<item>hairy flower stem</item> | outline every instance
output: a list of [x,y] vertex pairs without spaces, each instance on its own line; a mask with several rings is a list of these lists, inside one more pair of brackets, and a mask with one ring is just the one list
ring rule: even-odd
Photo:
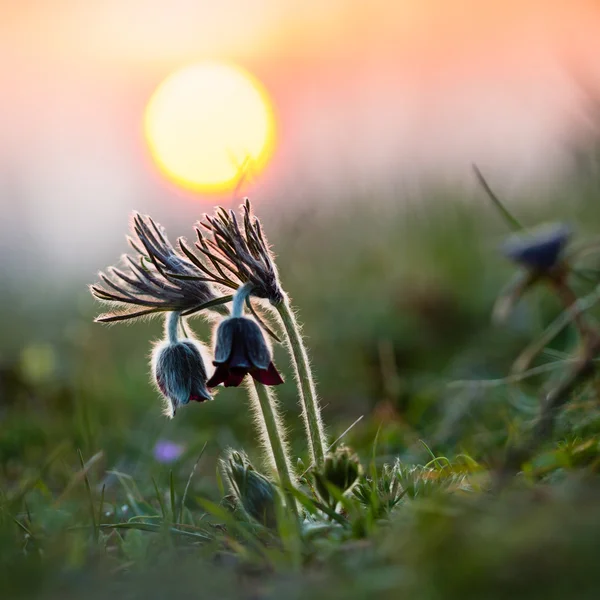
[[[556,293],[566,310],[570,310],[578,301],[578,297],[567,283],[567,279],[568,271],[562,271],[550,279],[550,284]],[[573,321],[581,337],[584,342],[590,338],[595,336],[595,331],[588,323],[584,313],[574,315]]]
[[306,350],[294,313],[286,296],[283,302],[276,305],[286,333],[291,357],[295,370],[298,387],[298,392],[301,400],[302,410],[312,461],[317,466],[321,466],[324,462],[327,449],[327,442],[321,417],[319,404]]
[[[296,502],[291,490],[294,485],[294,480],[285,440],[285,435],[275,395],[263,385],[253,380],[253,385],[248,386],[251,402],[255,412],[261,438],[272,468],[277,475],[280,484],[283,489],[287,502],[296,517],[298,516]],[[232,318],[239,318],[243,316],[245,302],[253,288],[253,283],[247,283],[238,288],[234,296],[231,313]]]
[[235,318],[242,317],[244,312],[244,304],[246,300],[252,291],[253,284],[249,283],[246,283],[239,287],[233,297],[232,307],[231,312],[231,316]]
[[253,380],[253,385],[248,385],[248,391],[257,419],[263,444],[273,469],[277,474],[278,479],[286,498],[286,502],[297,518],[298,515],[296,501],[292,492],[295,483],[295,479],[291,467],[285,440],[285,436],[278,410],[276,398],[265,386]]
[[180,312],[170,312],[165,320],[165,332],[169,341],[169,342],[173,344],[177,342],[179,338],[178,334],[178,330],[180,325],[180,320],[181,316]]

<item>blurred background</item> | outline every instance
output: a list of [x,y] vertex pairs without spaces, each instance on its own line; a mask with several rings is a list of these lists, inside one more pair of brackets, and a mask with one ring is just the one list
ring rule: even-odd
[[[213,194],[189,191],[172,182],[155,163],[144,132],[144,112],[157,86],[178,68],[201,60],[228,61],[248,70],[262,85],[274,109],[276,133],[273,154],[265,169],[244,183],[276,252],[280,271],[305,327],[329,427],[334,436],[365,415],[347,438],[366,455],[381,424],[381,451],[391,456],[411,449],[421,436],[440,450],[455,446],[485,458],[487,446],[503,444],[513,409],[531,413],[536,392],[447,388],[454,379],[505,376],[513,357],[559,308],[544,296],[522,306],[507,328],[492,328],[489,316],[495,298],[512,271],[495,250],[508,231],[472,175],[475,162],[507,206],[528,226],[548,219],[569,221],[583,238],[599,226],[597,148],[600,122],[600,5],[592,0],[371,0],[224,0],[210,3],[193,0],[30,0],[0,3],[0,203],[0,480],[10,488],[60,446],[65,457],[53,465],[48,485],[60,489],[70,478],[78,447],[87,458],[100,453],[104,469],[121,471],[149,485],[151,472],[164,482],[174,464],[186,478],[201,446],[209,441],[200,487],[214,490],[214,465],[223,447],[254,447],[243,391],[226,391],[212,404],[191,406],[170,423],[161,416],[161,404],[148,378],[150,343],[160,337],[159,321],[107,327],[92,323],[100,309],[86,287],[125,250],[131,210],[148,213],[167,228],[171,238],[193,235],[193,223],[217,204],[238,205],[240,189]],[[280,387],[295,450],[304,452],[293,386]],[[208,329],[199,318],[192,325],[208,340]],[[284,352],[277,351],[278,362],[291,379]],[[175,443],[166,459],[157,442]]]
[[[288,213],[350,196],[367,187],[387,192],[398,203],[430,180],[471,185],[470,163],[476,162],[501,189],[513,193],[533,184],[551,187],[573,167],[573,151],[587,145],[597,125],[597,101],[600,77],[598,38],[600,9],[594,0],[491,0],[484,3],[473,0],[373,1],[225,0],[216,4],[187,0],[32,1],[1,3],[0,70],[3,91],[0,148],[1,234],[3,246],[26,254],[28,262],[90,277],[96,266],[114,255],[131,208],[186,224],[214,205],[214,198],[186,194],[167,184],[153,165],[143,133],[143,112],[153,91],[167,75],[184,65],[208,59],[232,61],[253,73],[264,85],[275,108],[278,132],[276,150],[269,167],[247,192],[259,203],[273,205],[276,213]],[[30,268],[17,267],[3,251],[2,268],[24,274]]]

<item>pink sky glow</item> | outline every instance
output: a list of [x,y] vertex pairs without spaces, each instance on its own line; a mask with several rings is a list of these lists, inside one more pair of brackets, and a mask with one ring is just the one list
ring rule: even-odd
[[585,81],[588,90],[600,89],[600,4],[591,0],[383,0],[220,0],[101,0],[0,0],[0,74],[3,94],[0,115],[0,192],[3,214],[0,230],[6,237],[17,232],[35,244],[50,221],[57,226],[49,251],[68,263],[85,260],[85,253],[73,254],[98,230],[113,232],[102,239],[107,248],[122,236],[128,213],[133,208],[161,215],[174,207],[187,218],[210,208],[215,198],[191,198],[163,180],[149,158],[141,130],[141,116],[151,92],[166,75],[183,64],[209,58],[235,60],[262,80],[274,101],[278,119],[279,140],[272,165],[250,192],[274,198],[293,187],[310,196],[354,185],[410,182],[436,175],[459,181],[469,176],[470,163],[477,162],[509,186],[547,179],[565,166],[577,134],[585,137],[590,121],[585,109],[588,98],[576,81]]

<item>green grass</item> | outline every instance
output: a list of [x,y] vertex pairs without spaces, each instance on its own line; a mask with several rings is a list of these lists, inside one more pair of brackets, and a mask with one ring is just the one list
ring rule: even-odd
[[[359,455],[364,475],[347,496],[328,488],[330,506],[317,494],[309,474],[297,496],[307,515],[302,534],[276,505],[276,527],[262,525],[236,506],[216,466],[227,447],[245,450],[258,468],[261,460],[244,390],[222,390],[214,402],[185,408],[170,423],[161,416],[160,403],[148,379],[149,341],[160,338],[160,322],[104,327],[91,323],[97,309],[84,288],[65,284],[59,293],[46,293],[42,280],[26,291],[10,283],[3,292],[0,355],[0,582],[2,597],[75,598],[190,598],[360,598],[369,597],[426,599],[483,598],[597,598],[600,588],[597,563],[600,558],[600,415],[596,381],[577,388],[560,414],[552,440],[543,444],[501,493],[492,492],[493,472],[508,445],[522,440],[536,417],[540,395],[568,371],[576,337],[570,328],[554,339],[535,365],[556,361],[549,370],[516,382],[502,380],[523,348],[541,334],[562,309],[545,289],[531,293],[504,327],[490,324],[493,303],[514,270],[496,251],[508,227],[484,196],[471,199],[440,192],[410,208],[360,201],[294,219],[266,220],[282,277],[303,322],[332,441],[363,415],[342,440]],[[576,225],[579,239],[593,236],[600,222],[596,191],[582,183],[569,189],[569,203],[558,198],[538,204],[507,203],[525,224],[564,219]],[[301,473],[309,464],[286,352],[276,348],[276,361],[290,383],[279,388],[294,456],[302,458]],[[160,438],[185,445],[185,453],[169,465],[155,461],[152,448]],[[578,294],[591,292],[594,283],[577,282]],[[500,380],[476,385],[451,384],[459,380]],[[199,318],[191,322],[200,336],[209,334]]]

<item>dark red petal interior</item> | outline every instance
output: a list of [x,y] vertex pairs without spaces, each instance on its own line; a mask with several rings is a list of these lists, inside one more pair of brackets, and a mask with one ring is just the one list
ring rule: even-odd
[[208,400],[208,398],[202,396],[194,395],[190,395],[189,400],[189,401],[204,402]]
[[229,367],[225,364],[221,364],[223,365],[218,365],[212,377],[208,380],[206,384],[209,388],[218,386],[220,384],[225,382],[227,378],[229,373]]
[[283,383],[284,381],[280,374],[277,370],[272,361],[266,369],[254,369],[250,371],[253,378],[264,385],[278,385]]
[[234,368],[229,370],[228,376],[224,383],[225,387],[238,387],[242,382],[245,376],[249,372],[245,369],[238,368]]

